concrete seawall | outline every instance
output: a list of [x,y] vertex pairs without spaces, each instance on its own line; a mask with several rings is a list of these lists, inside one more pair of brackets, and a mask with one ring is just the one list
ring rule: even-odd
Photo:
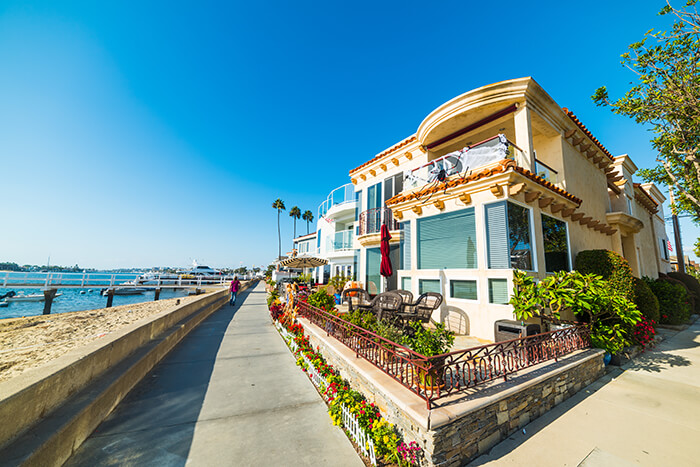
[[[225,304],[229,296],[226,289],[204,295],[197,301],[170,309],[141,322],[126,327],[105,340],[93,342],[83,347],[76,349],[48,364],[0,384],[0,419],[13,422],[0,424],[0,459],[8,465],[61,465],[136,384],[186,335],[202,321]],[[248,288],[252,283],[243,284],[243,289]]]

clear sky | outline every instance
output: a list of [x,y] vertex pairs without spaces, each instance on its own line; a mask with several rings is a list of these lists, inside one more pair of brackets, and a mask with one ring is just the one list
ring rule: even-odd
[[[473,88],[507,79],[532,75],[561,106],[570,108],[613,154],[629,153],[640,168],[655,164],[646,129],[593,104],[589,97],[598,86],[607,84],[613,97],[620,96],[634,76],[619,64],[619,56],[649,28],[665,26],[668,19],[655,16],[664,1],[558,2],[320,2],[44,1],[0,1],[0,174],[0,260],[43,265],[50,254],[52,264],[102,268],[188,265],[194,259],[214,267],[265,265],[277,255],[276,212],[270,206],[276,198],[314,213],[331,190],[349,181],[348,171],[414,132],[425,116],[442,103]],[[282,212],[283,252],[291,249],[292,219]],[[684,221],[685,248],[691,248],[700,231]],[[297,222],[297,232],[306,232],[305,222]]]

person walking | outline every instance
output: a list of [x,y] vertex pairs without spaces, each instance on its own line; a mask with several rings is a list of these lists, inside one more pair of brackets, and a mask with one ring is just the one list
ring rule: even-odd
[[234,276],[234,277],[230,284],[230,301],[229,303],[231,306],[235,305],[236,296],[240,286],[240,282],[237,278],[237,276]]

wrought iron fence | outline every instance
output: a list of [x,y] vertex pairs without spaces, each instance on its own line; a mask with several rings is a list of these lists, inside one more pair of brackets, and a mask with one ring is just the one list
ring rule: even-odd
[[555,360],[574,351],[590,347],[590,334],[587,325],[578,325],[536,335],[452,352],[431,357],[427,357],[304,302],[299,302],[299,314],[322,329],[389,376],[426,401],[429,410],[433,401],[499,378],[507,380],[508,376],[518,371],[549,360]]
[[385,222],[390,230],[397,230],[399,227],[398,222],[394,220],[392,210],[386,207],[380,207],[367,210],[360,213],[359,218],[359,236],[380,232],[381,226]]

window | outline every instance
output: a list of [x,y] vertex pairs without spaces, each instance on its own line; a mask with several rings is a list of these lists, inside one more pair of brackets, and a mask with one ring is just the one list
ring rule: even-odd
[[530,217],[530,210],[512,202],[500,202],[485,206],[488,267],[492,269],[510,269],[533,270]]
[[366,269],[366,277],[367,291],[371,294],[376,294],[381,292],[381,281],[380,268],[381,254],[379,248],[370,248],[366,250],[367,254]]
[[357,191],[355,194],[356,205],[355,212],[355,222],[359,221],[359,216],[362,211],[362,191]]
[[381,183],[368,187],[368,191],[367,208],[368,210],[378,208],[381,206]]
[[432,292],[441,293],[441,287],[439,279],[419,279],[419,295],[428,292]]
[[460,299],[477,300],[477,284],[476,280],[450,280],[450,297]]
[[662,259],[667,260],[669,260],[668,244],[666,240],[662,238],[659,239],[660,243],[660,250]]
[[509,297],[507,285],[507,279],[488,279],[489,299],[489,303],[496,304],[507,304],[509,300]]
[[411,289],[411,278],[409,277],[402,277],[401,280],[401,289],[410,291]]
[[546,272],[570,271],[567,235],[567,224],[564,222],[549,216],[542,214],[542,221],[543,240],[545,256],[545,264]]
[[403,173],[399,173],[391,177],[386,178],[383,183],[384,183],[384,191],[383,201],[384,203],[389,199],[398,194],[403,190]]
[[474,207],[462,210],[417,220],[418,254],[418,269],[473,269],[477,267],[475,214]]

